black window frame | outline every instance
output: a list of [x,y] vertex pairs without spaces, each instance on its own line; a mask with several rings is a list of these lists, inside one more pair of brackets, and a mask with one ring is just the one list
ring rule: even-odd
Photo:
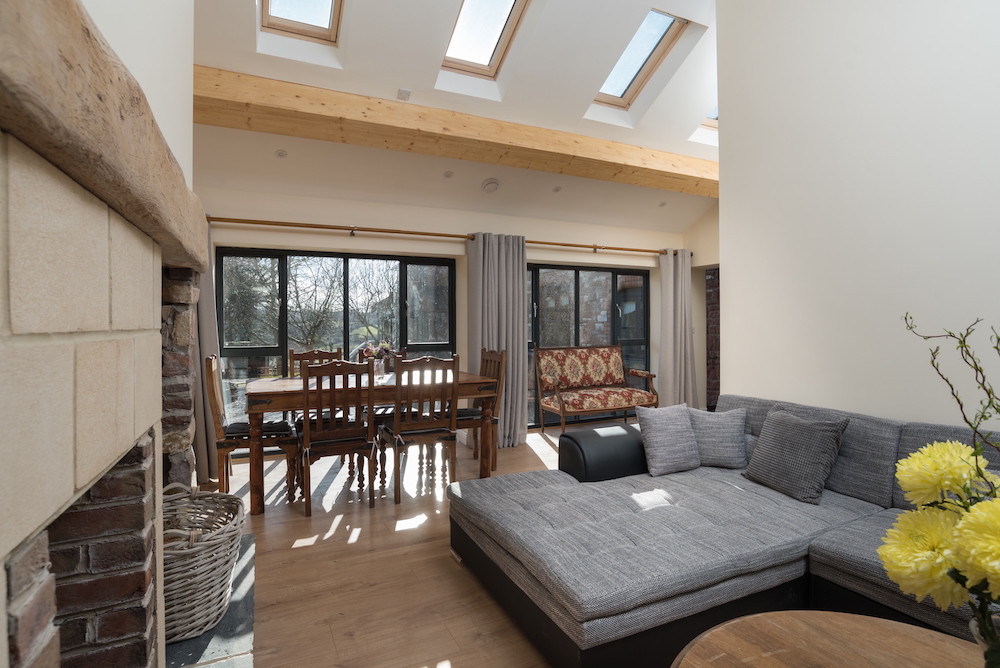
[[[288,258],[292,256],[332,257],[344,260],[344,274],[343,299],[345,320],[350,311],[350,259],[399,261],[398,307],[399,339],[395,344],[398,349],[406,348],[408,358],[417,357],[422,353],[448,349],[453,356],[457,351],[456,342],[457,319],[456,306],[456,261],[450,258],[313,251],[309,250],[287,250],[221,246],[216,248],[215,285],[220,357],[280,357],[282,361],[282,374],[288,376]],[[249,347],[226,346],[224,340],[225,327],[223,266],[225,256],[277,258],[279,263],[279,326],[277,346]],[[450,317],[448,331],[449,340],[445,343],[408,344],[408,317],[407,286],[408,270],[410,266],[448,266]],[[349,341],[350,333],[350,323],[345,321],[343,329],[343,340],[340,346],[344,351],[345,356],[351,352]]]

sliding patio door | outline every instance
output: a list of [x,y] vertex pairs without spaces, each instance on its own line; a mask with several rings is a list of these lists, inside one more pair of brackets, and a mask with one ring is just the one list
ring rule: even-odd
[[[554,266],[548,265],[528,265],[529,348],[529,419],[531,426],[539,426],[541,417],[537,404],[537,392],[533,353],[535,347],[593,346],[618,344],[622,346],[626,367],[644,370],[649,369],[649,272],[644,270]],[[549,415],[548,421],[554,424],[559,421]]]
[[216,284],[224,397],[228,418],[233,421],[245,420],[244,387],[248,379],[286,375],[288,371],[288,350],[342,349],[345,358],[356,359],[359,351],[367,343],[390,342],[396,350],[406,349],[408,357],[427,355],[448,358],[455,352],[455,261],[436,258],[395,257],[234,248],[218,248]]

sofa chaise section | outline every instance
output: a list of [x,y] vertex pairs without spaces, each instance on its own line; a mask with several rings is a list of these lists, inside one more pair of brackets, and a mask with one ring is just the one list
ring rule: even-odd
[[[555,665],[565,666],[666,665],[687,642],[714,625],[739,616],[770,610],[815,607],[903,619],[968,637],[962,614],[944,613],[904,595],[886,577],[874,550],[906,504],[894,478],[896,460],[935,440],[968,440],[967,430],[884,419],[866,415],[748,397],[722,395],[717,411],[745,411],[743,441],[736,426],[735,437],[749,459],[757,447],[773,448],[773,430],[763,429],[771,414],[783,421],[845,423],[816,505],[777,492],[769,480],[753,482],[722,462],[702,467],[649,476],[641,430],[630,424],[573,430],[559,438],[559,471],[539,471],[454,483],[449,489],[453,547]],[[992,452],[991,467],[1000,463]]]

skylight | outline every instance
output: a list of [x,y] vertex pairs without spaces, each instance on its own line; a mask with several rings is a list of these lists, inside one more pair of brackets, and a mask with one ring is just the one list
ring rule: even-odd
[[464,0],[446,54],[443,67],[464,73],[495,78],[529,0]]
[[263,0],[261,22],[262,30],[287,34],[302,39],[336,44],[338,34],[342,0]]
[[638,94],[647,80],[682,33],[688,22],[684,20],[656,10],[651,9],[602,86],[595,100],[600,103],[627,109]]

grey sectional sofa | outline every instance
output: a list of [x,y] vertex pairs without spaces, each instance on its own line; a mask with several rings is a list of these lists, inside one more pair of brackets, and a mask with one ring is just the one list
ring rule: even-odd
[[[658,476],[650,476],[639,428],[622,424],[570,431],[559,439],[559,470],[528,472],[454,483],[448,488],[453,548],[556,666],[666,665],[691,639],[717,623],[746,614],[768,610],[811,607],[859,612],[919,623],[968,638],[968,611],[943,613],[902,594],[885,576],[875,550],[900,511],[908,506],[893,478],[896,460],[935,440],[969,440],[969,430],[946,426],[910,423],[762,399],[723,395],[716,412],[745,410],[744,433],[735,455],[720,459],[735,468],[708,465]],[[782,411],[809,421],[849,420],[818,503],[805,503],[741,475],[771,411]],[[703,450],[702,462],[716,460]]]

